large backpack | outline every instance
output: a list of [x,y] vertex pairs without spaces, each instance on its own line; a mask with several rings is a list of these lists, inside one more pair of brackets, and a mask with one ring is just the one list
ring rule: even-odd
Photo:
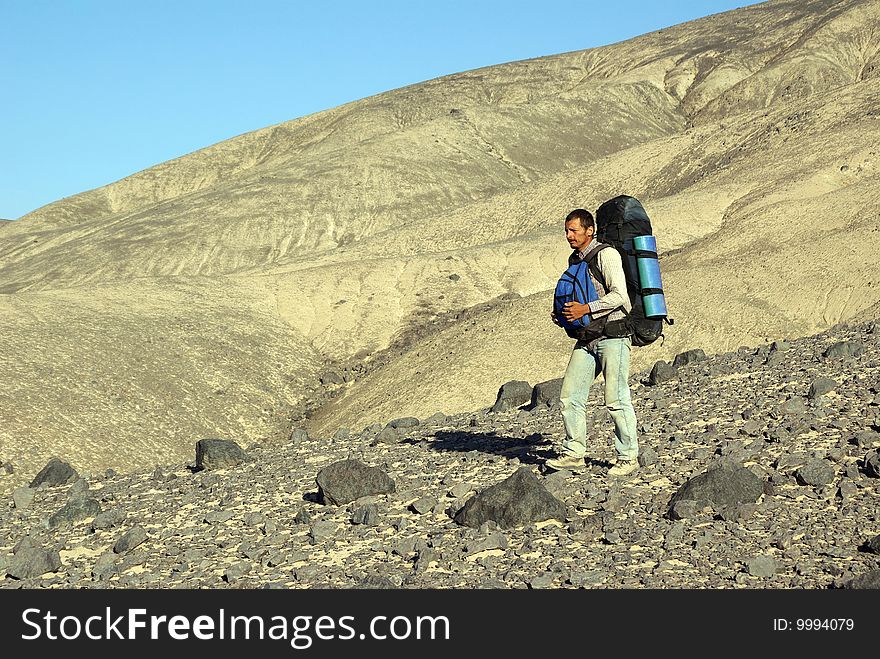
[[632,307],[625,319],[606,322],[605,334],[609,336],[630,336],[633,345],[644,346],[652,343],[663,334],[663,324],[673,324],[673,320],[667,317],[667,311],[661,283],[656,245],[649,218],[640,202],[632,196],[620,195],[603,203],[596,211],[596,239],[616,248],[621,255],[627,286],[627,291]]
[[584,260],[577,260],[569,265],[567,269],[563,272],[555,288],[553,309],[558,322],[570,338],[585,341],[602,336],[605,323],[604,316],[594,321],[587,315],[570,322],[562,314],[564,305],[569,302],[576,302],[582,304],[587,304],[598,299],[598,294],[590,276],[590,270],[595,276],[598,272],[595,262],[596,257],[601,250],[610,246],[601,245],[589,252]]

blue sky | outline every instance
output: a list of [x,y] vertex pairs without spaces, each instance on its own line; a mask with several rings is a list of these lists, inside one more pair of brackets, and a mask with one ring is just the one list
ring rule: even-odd
[[395,88],[449,74],[490,65],[605,45],[703,16],[755,3],[748,0],[578,0],[376,0],[372,2],[311,2],[267,0],[0,0],[0,218],[14,219],[47,203],[119,180],[135,172],[241,134]]

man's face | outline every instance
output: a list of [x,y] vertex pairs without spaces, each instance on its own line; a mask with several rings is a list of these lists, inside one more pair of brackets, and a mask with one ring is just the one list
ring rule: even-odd
[[578,218],[565,222],[565,228],[566,238],[572,248],[579,251],[588,245],[592,238],[594,229],[591,227],[585,229]]

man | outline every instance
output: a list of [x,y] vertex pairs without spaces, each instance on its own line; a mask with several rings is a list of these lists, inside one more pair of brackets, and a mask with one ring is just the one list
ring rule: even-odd
[[[617,462],[607,473],[613,477],[627,476],[638,469],[638,444],[636,432],[636,419],[628,383],[631,343],[630,337],[610,337],[604,334],[597,338],[576,342],[564,376],[561,393],[562,414],[566,437],[558,456],[546,461],[546,466],[555,470],[583,471],[587,444],[586,406],[591,385],[599,372],[603,372],[605,404],[614,422]],[[571,322],[589,313],[592,321],[605,317],[608,322],[623,319],[631,308],[620,253],[611,246],[594,253],[601,245],[595,238],[595,222],[591,212],[577,208],[567,215],[565,222],[566,238],[573,250],[568,265],[595,257],[595,263],[604,282],[589,272],[599,299],[588,304],[566,303],[561,314]],[[556,314],[551,312],[551,319],[558,324]]]

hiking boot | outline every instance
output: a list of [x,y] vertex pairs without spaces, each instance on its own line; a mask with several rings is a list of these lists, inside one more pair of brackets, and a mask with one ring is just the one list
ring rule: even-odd
[[639,469],[639,464],[637,460],[626,461],[624,460],[619,460],[616,465],[610,468],[607,474],[612,477],[621,477],[631,474]]
[[550,468],[557,471],[564,470],[575,472],[583,471],[586,467],[585,462],[583,457],[579,458],[563,454],[553,458],[549,459],[545,461],[545,465]]

